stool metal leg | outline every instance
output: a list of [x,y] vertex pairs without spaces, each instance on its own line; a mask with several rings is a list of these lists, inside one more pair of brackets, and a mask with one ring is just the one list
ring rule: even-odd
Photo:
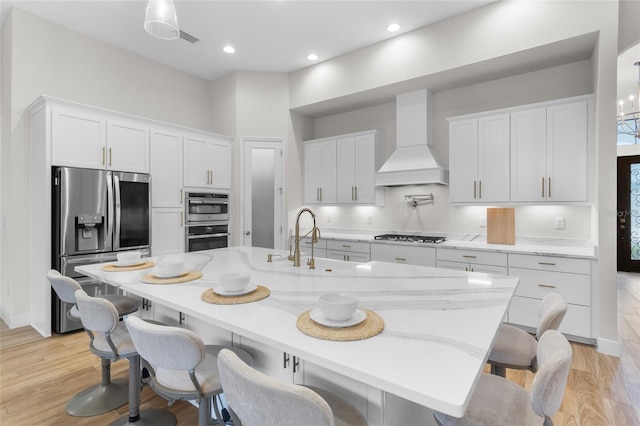
[[74,396],[67,404],[66,409],[67,413],[73,416],[84,417],[100,415],[115,409],[127,403],[128,397],[128,379],[119,379],[111,380],[110,371],[111,361],[108,359],[101,359],[102,371],[102,382],[85,389]]
[[129,412],[128,416],[119,419],[111,423],[110,426],[120,426],[124,425],[141,426],[174,426],[178,423],[174,414],[167,410],[157,409],[143,410],[141,413],[139,409],[140,403],[140,390],[141,386],[140,373],[140,356],[137,354],[128,358],[129,362]]

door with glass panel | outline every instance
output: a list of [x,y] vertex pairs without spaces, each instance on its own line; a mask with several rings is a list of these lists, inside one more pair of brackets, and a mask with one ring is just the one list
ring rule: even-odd
[[629,156],[625,157],[618,157],[617,174],[617,223],[618,227],[617,236],[617,269],[621,271],[640,272],[640,156]]
[[283,193],[282,170],[282,140],[244,140],[244,233],[243,244],[248,246],[270,248],[282,248],[283,241],[282,214]]

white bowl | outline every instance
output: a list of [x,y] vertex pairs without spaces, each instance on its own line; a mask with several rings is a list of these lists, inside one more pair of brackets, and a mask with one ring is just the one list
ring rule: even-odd
[[117,253],[117,258],[118,262],[127,263],[133,263],[137,261],[141,258],[141,253],[138,251],[129,251],[127,252],[123,252]]
[[355,295],[348,293],[325,293],[320,296],[318,303],[318,306],[326,318],[332,321],[345,321],[349,319],[354,315],[359,303],[358,299]]
[[250,275],[246,273],[228,273],[220,276],[220,281],[225,291],[230,292],[239,292],[245,289],[249,283]]
[[184,261],[177,259],[168,259],[158,263],[158,272],[163,275],[179,274],[184,268]]

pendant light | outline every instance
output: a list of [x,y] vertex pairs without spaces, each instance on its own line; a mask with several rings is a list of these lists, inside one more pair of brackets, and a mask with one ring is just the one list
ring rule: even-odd
[[172,40],[177,39],[180,35],[176,11],[173,0],[149,0],[146,10],[144,25],[144,29],[150,34],[161,39]]

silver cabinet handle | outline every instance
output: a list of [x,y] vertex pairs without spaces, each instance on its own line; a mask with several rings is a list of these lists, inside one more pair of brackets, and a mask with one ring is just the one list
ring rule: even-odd
[[478,194],[478,199],[481,199],[482,197],[482,182],[480,179],[478,182],[479,191],[478,192],[479,196]]
[[463,255],[463,258],[471,258],[475,259],[477,257],[474,255]]
[[322,193],[322,186],[320,189],[320,200],[321,202],[323,198]]
[[556,286],[554,285],[542,284],[538,284],[539,287],[548,288],[556,288]]
[[539,265],[545,265],[552,266],[556,266],[556,263],[550,262],[538,262]]
[[545,179],[543,176],[542,178],[541,195],[543,199],[545,195]]
[[395,260],[399,262],[406,262],[406,258],[399,257],[395,257]]
[[473,190],[474,195],[473,198],[476,199],[477,197],[477,183],[474,179],[473,185],[474,189]]
[[357,185],[355,188],[355,199],[353,200],[357,201],[358,199]]
[[552,197],[551,192],[551,177],[546,178],[548,179],[548,198],[551,198]]
[[352,246],[348,245],[343,244],[342,247],[345,248],[352,248],[350,247]]

